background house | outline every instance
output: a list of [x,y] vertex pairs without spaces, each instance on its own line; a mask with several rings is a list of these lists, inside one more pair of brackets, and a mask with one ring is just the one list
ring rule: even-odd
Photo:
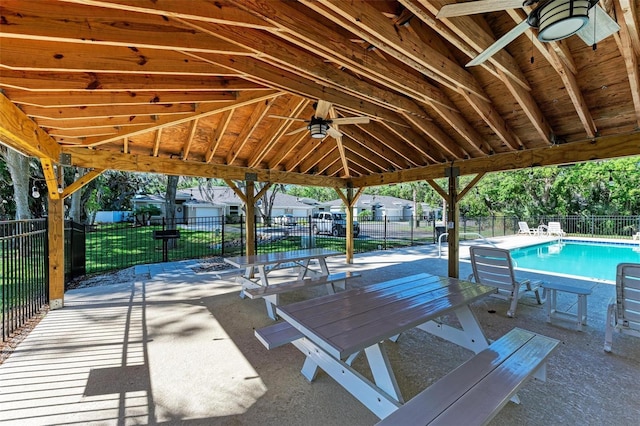
[[[231,221],[243,215],[243,202],[230,187],[223,186],[209,188],[206,192],[201,192],[199,186],[178,191],[176,197],[176,209],[175,216],[178,223],[194,224],[201,218],[207,218],[224,216]],[[330,206],[309,198],[301,198],[278,192],[275,197],[271,214],[273,218],[287,214],[291,214],[295,217],[308,217],[316,211],[328,210]],[[157,219],[166,216],[166,205],[164,195],[145,195],[137,195],[132,201],[134,210],[145,205],[155,205],[161,209],[162,215],[152,218]],[[262,200],[258,200],[257,207],[261,207]]]
[[[373,220],[382,220],[387,217],[391,220],[410,220],[413,215],[413,202],[411,201],[389,196],[362,194],[357,201],[354,207],[354,213],[357,217],[364,211],[369,211]],[[341,199],[336,199],[327,203],[330,207],[330,211],[335,212],[344,211],[345,207]]]

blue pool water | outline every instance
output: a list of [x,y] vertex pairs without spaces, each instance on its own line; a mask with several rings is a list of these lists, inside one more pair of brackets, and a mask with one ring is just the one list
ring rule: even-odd
[[560,243],[556,242],[542,244],[510,250],[516,268],[558,274],[615,282],[617,263],[629,262],[640,263],[640,244],[610,243],[603,243],[575,240],[564,240]]

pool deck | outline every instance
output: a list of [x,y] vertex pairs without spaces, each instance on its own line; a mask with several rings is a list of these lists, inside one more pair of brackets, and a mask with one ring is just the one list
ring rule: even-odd
[[[252,330],[271,324],[261,300],[240,300],[232,271],[194,273],[195,261],[140,266],[133,281],[67,291],[64,309],[49,312],[0,368],[0,423],[4,425],[50,425],[87,424],[110,425],[147,424],[228,425],[373,425],[378,419],[323,372],[314,383],[308,383],[299,372],[305,357],[291,344],[268,352],[255,338]],[[606,304],[615,292],[615,286],[607,283],[554,277],[526,272],[519,275],[592,289],[588,301],[589,321],[583,332],[576,332],[571,324],[563,322],[545,323],[544,306],[527,296],[520,301],[516,318],[506,318],[507,302],[489,297],[471,306],[489,339],[496,339],[516,326],[559,339],[561,343],[549,360],[547,382],[529,381],[520,392],[521,404],[508,403],[490,425],[572,425],[597,424],[636,425],[640,415],[640,338],[614,334],[613,353],[603,353]],[[406,400],[471,357],[471,352],[417,330],[404,333],[397,343],[384,343]],[[352,265],[345,264],[344,256],[329,259],[330,270],[359,270],[363,275],[352,283],[357,287],[417,272],[447,275],[447,260],[438,258],[437,246],[430,245],[356,255]],[[538,237],[522,236],[491,239],[492,243],[504,248],[544,240]],[[323,293],[316,289],[283,296],[285,304]],[[560,293],[558,306],[565,309],[575,309],[575,298]],[[469,261],[460,261],[460,277],[467,277],[471,271]],[[465,241],[460,249],[463,258],[470,243]],[[353,363],[356,368],[364,366],[360,358]]]

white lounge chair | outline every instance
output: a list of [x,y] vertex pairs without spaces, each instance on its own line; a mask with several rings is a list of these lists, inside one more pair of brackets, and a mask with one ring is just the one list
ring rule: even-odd
[[556,235],[560,237],[562,237],[566,236],[566,234],[562,229],[560,222],[549,222],[547,228],[547,232],[549,236]]
[[612,345],[613,331],[640,337],[640,264],[636,263],[622,263],[617,266],[616,285],[616,297],[610,300],[607,311],[605,336],[604,351],[611,352]]
[[527,223],[527,222],[522,221],[524,222],[518,222],[519,229],[518,233],[520,234],[537,235],[543,235],[545,232],[546,226],[542,225],[537,228],[531,229],[529,227]]
[[640,232],[638,232],[632,236],[632,240],[640,240]]
[[515,277],[509,250],[491,247],[477,246],[472,246],[470,249],[471,260],[473,272],[472,276],[477,283],[489,286],[496,287],[495,297],[510,301],[510,306],[507,312],[507,316],[511,317],[515,316],[518,301],[525,293],[525,291],[533,291],[538,304],[543,304],[539,291],[540,281],[518,280]]
[[531,230],[528,225],[527,222],[521,221],[522,222],[518,222],[519,229],[518,233],[520,234],[524,234],[533,235],[537,234],[537,230]]

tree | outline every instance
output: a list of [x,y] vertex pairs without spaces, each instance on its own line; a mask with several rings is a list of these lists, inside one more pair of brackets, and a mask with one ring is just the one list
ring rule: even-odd
[[[264,223],[268,226],[272,226],[271,219],[272,221],[272,211],[276,196],[279,191],[284,193],[284,185],[280,184],[275,184],[271,186],[270,190],[267,190],[261,199],[257,206],[262,218]],[[259,192],[269,183],[256,183],[256,191]]]
[[[68,211],[68,215],[70,219],[78,223],[82,223],[82,195],[86,188],[81,188],[73,193],[70,198],[70,206]],[[77,168],[75,172],[78,179],[86,174],[86,169],[82,168]]]
[[13,201],[13,191],[10,174],[2,155],[0,155],[0,220],[7,220],[12,219],[15,215],[15,205]]
[[294,186],[287,186],[283,192],[285,192],[290,195],[295,196],[299,198],[307,198],[323,202],[329,201],[335,199],[336,195],[335,191],[331,188],[314,187]]
[[[167,180],[165,200],[165,211],[167,222],[167,229],[171,230],[175,230],[177,226],[175,217],[176,209],[176,195],[179,178],[179,176],[173,175],[168,175]],[[172,238],[167,241],[167,248],[171,249],[175,248],[177,243],[176,239]]]
[[31,193],[29,186],[30,170],[29,158],[11,149],[3,147],[0,151],[4,159],[11,178],[13,189],[13,200],[15,204],[15,218],[19,220],[22,219],[30,219],[33,217],[29,207],[29,196]]
[[145,205],[135,209],[133,212],[137,224],[143,226],[148,224],[152,216],[157,216],[162,213],[161,209],[155,205]]

